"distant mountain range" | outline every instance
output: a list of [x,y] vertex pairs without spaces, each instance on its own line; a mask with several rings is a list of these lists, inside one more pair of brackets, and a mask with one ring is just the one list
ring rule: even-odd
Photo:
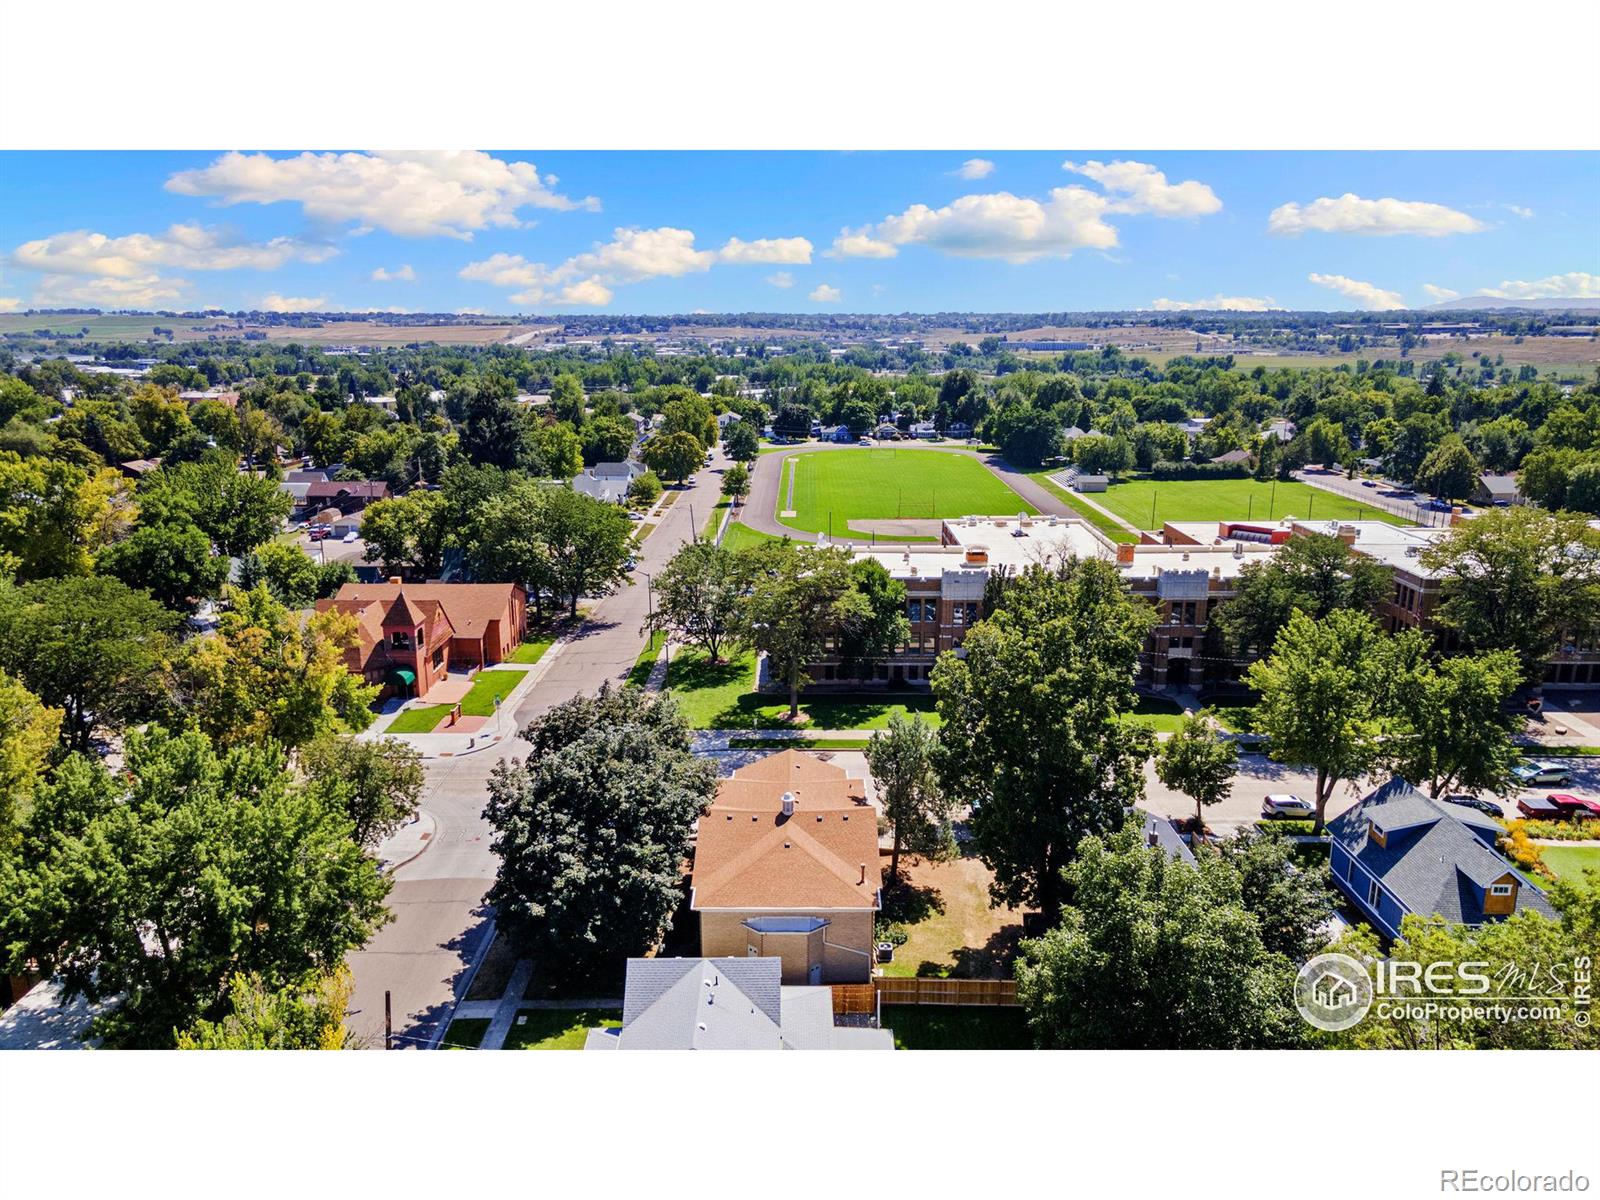
[[1543,312],[1560,311],[1600,311],[1600,299],[1586,298],[1511,299],[1485,296],[1457,298],[1427,306],[1420,311],[1467,310],[1519,310]]

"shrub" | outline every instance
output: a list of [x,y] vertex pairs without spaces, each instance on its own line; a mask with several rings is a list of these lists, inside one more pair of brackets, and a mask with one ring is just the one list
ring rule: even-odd
[[1530,874],[1551,878],[1552,874],[1543,863],[1541,848],[1531,840],[1526,821],[1518,819],[1507,823],[1507,833],[1500,840],[1500,848],[1512,862]]
[[1284,835],[1308,835],[1314,833],[1314,821],[1307,819],[1261,819],[1256,822],[1257,828],[1269,832],[1278,833]]
[[1550,840],[1572,841],[1589,840],[1600,836],[1600,823],[1591,822],[1530,820],[1519,820],[1513,823],[1522,826],[1528,837]]
[[658,499],[663,489],[659,476],[652,470],[647,470],[630,483],[627,494],[628,502],[639,507],[648,507]]

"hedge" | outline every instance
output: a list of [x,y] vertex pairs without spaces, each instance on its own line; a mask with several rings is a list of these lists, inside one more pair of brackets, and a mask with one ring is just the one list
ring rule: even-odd
[[1248,463],[1201,463],[1164,461],[1153,462],[1148,474],[1151,479],[1162,481],[1191,480],[1236,479],[1250,478],[1254,473]]

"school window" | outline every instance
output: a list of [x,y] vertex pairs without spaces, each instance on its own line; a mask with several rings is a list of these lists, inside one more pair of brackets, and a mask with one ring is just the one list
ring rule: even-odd
[[1375,880],[1369,883],[1367,894],[1367,902],[1369,907],[1375,910],[1378,908],[1380,892],[1378,882]]
[[391,634],[391,647],[395,649],[409,649],[411,645],[411,638],[409,633],[403,632],[395,632]]
[[910,622],[915,623],[922,621],[922,605],[920,600],[913,599],[908,602],[908,618]]
[[963,607],[960,605],[954,605],[952,611],[952,621],[955,626],[960,627],[963,623]]
[[977,611],[978,607],[976,603],[968,603],[964,605],[966,620],[969,624],[977,622]]

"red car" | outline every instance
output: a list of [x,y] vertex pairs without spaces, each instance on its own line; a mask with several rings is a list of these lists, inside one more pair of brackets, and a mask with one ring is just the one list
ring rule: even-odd
[[1545,801],[1554,808],[1559,819],[1578,821],[1600,819],[1600,803],[1567,793],[1552,793],[1545,796]]

